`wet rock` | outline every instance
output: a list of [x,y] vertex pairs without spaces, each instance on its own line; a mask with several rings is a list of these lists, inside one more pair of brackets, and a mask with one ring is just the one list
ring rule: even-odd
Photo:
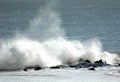
[[37,66],[28,66],[24,68],[27,69],[32,69]]
[[120,64],[117,64],[113,65],[113,67],[119,67],[120,65]]
[[[63,65],[53,66],[49,68],[53,69],[57,69],[64,68],[68,67],[78,69],[79,68],[93,68],[107,66],[111,66],[111,65],[103,62],[102,60],[96,61],[93,63],[90,62],[90,60],[84,60],[76,64],[71,64],[67,66]],[[91,70],[93,69],[89,69]]]
[[77,63],[77,67],[82,68],[87,68],[91,66],[91,63],[82,62],[78,64]]
[[87,68],[92,66],[92,63],[88,60],[86,60],[81,62],[77,64],[76,63],[77,68]]
[[24,71],[28,71],[30,69],[38,70],[43,69],[38,65],[34,65],[36,66],[28,66],[23,69]]
[[93,62],[96,63],[103,64],[103,61],[101,60]]
[[93,67],[92,67],[87,70],[93,70],[94,72],[95,68]]
[[26,68],[22,70],[27,71],[28,71]]
[[72,64],[68,66],[71,68],[81,68],[79,66],[75,64],[76,65]]
[[101,60],[97,61],[95,61],[94,66],[95,67],[99,67],[108,66],[112,66],[109,64],[105,63]]
[[120,64],[117,65],[120,66]]
[[54,66],[50,67],[51,69],[55,69],[66,68],[70,66],[67,65],[57,65],[59,66]]
[[109,64],[107,64],[102,61],[103,60],[96,61],[93,63],[92,63],[88,60],[86,60],[81,62],[77,64],[74,64],[68,66],[71,68],[84,68],[95,67],[99,67],[108,66],[112,66]]
[[84,60],[86,61],[83,61],[77,64],[72,64],[68,66],[71,68],[86,68],[91,66],[91,62],[88,60]]
[[85,60],[86,63],[91,63],[90,60]]
[[37,66],[33,69],[36,70],[41,70],[42,68],[38,66]]
[[119,67],[120,65],[120,64],[116,64],[118,65],[115,65],[115,67]]
[[49,68],[53,69],[60,69],[60,67],[58,66],[53,66]]

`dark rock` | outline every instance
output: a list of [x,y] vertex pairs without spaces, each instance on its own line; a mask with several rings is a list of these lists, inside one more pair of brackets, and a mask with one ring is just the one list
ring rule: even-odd
[[37,66],[29,66],[25,67],[25,69],[32,69],[36,67]]
[[71,68],[87,68],[92,66],[92,62],[91,64],[90,60],[84,60],[82,61],[77,64],[74,64],[68,66]]
[[95,68],[93,67],[92,67],[87,70],[93,70],[94,72]]
[[120,64],[117,65],[120,66]]
[[93,68],[94,67],[102,67],[103,65],[103,61],[101,60],[97,61],[95,61],[94,64]]
[[101,60],[97,61],[95,61],[94,64],[93,68],[94,67],[99,67],[108,66],[112,66],[109,64],[105,63]]
[[100,63],[95,63],[94,62],[93,67],[103,67],[104,65]]
[[[69,67],[72,68],[77,68],[75,69],[82,68],[88,68],[92,67],[92,68],[99,67],[108,66],[112,66],[109,64],[107,64],[102,61],[103,60],[96,61],[93,63],[92,63],[88,60],[84,60],[76,64],[72,64],[65,66],[67,65],[61,65],[49,67],[52,69],[57,69]],[[92,70],[93,69],[91,69],[91,70]]]
[[103,61],[101,60],[93,62],[96,63],[104,64],[103,63]]
[[33,69],[36,70],[41,70],[42,68],[38,66],[37,66]]
[[87,68],[91,66],[93,64],[89,62],[91,61],[87,60],[86,60],[81,62],[77,64],[74,64],[68,66],[71,68]]
[[76,65],[72,64],[68,66],[71,68],[81,68],[79,66],[75,64]]
[[68,65],[57,65],[59,66],[55,66],[49,67],[52,69],[57,69],[69,67]]
[[28,69],[32,69],[37,70],[43,69],[38,65],[34,65],[36,66],[28,66],[23,69],[24,71],[28,71]]
[[87,68],[93,66],[92,62],[91,64],[89,60],[84,60],[86,61],[81,62],[77,64],[76,63],[77,67],[82,68]]
[[114,65],[114,67],[119,67],[120,66],[119,62],[118,64]]
[[86,63],[91,63],[90,60],[85,60]]
[[22,70],[27,71],[28,71],[26,68]]
[[53,66],[49,68],[53,69],[60,69],[60,67],[58,66]]
[[80,62],[82,63],[77,64],[77,67],[84,68],[86,68],[90,66],[90,64],[85,62]]
[[74,64],[68,66],[71,68],[84,68],[95,67],[99,67],[108,66],[112,66],[109,64],[103,63],[103,61],[102,60],[96,61],[94,62],[96,63],[92,63],[88,60],[86,60],[81,62],[77,64]]

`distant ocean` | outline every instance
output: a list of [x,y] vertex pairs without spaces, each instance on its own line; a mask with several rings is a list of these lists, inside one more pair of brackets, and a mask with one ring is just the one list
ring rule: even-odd
[[114,64],[116,59],[120,53],[120,1],[118,0],[0,0],[0,69],[21,69],[27,66],[38,65],[42,67],[47,67],[64,64],[72,63],[76,63],[81,59],[87,59],[93,62],[100,59],[104,60],[108,63],[110,64]]

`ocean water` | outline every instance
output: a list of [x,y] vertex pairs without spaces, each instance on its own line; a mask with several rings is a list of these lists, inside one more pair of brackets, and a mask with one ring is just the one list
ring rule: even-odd
[[53,69],[55,70],[48,69],[37,71],[37,72],[32,70],[28,72],[22,71],[8,72],[10,73],[4,72],[0,73],[0,82],[16,82],[14,81],[23,82],[50,82],[48,81],[53,82],[67,82],[65,81],[69,82],[67,81],[72,82],[89,82],[87,81],[92,82],[108,82],[106,81],[113,82],[119,82],[120,80],[120,75],[117,70],[119,70],[120,68],[106,68],[102,69],[104,68],[100,69],[102,68],[97,68],[96,71],[90,71],[84,68],[85,69],[76,69],[78,70],[70,69]]
[[[120,1],[118,0],[62,0],[0,0],[0,70],[10,70],[23,69],[27,66],[33,66],[38,65],[44,68],[59,65],[64,65],[72,63],[78,63],[80,59],[89,60],[92,62],[102,59],[107,63],[113,65],[120,62],[119,58],[120,52],[120,14]],[[107,70],[104,68],[94,73],[84,69],[82,70],[73,70],[69,69],[57,70],[43,70],[38,72],[32,71],[26,73],[22,71],[14,72],[0,72],[1,79],[0,77],[1,82],[6,80],[6,78],[12,81],[21,80],[22,77],[25,76],[22,81],[28,81],[26,77],[30,77],[38,76],[34,82],[41,80],[39,78],[45,81],[49,81],[50,79],[55,77],[56,82],[58,77],[60,82],[64,74],[66,77],[61,81],[65,82],[70,80],[71,76],[69,76],[69,72],[76,78],[71,82],[79,80],[79,74],[75,75],[79,72],[83,74],[83,78],[81,75],[80,77],[84,82],[88,82],[84,79],[87,77],[90,79],[94,79],[87,75],[91,75],[96,78],[95,82],[101,82],[99,81],[106,82],[101,78],[105,76],[109,79],[106,80],[114,79],[110,82],[115,82],[116,77],[116,82],[120,81],[119,80],[119,73],[116,73],[120,70],[117,68],[115,68],[115,71],[110,69]],[[96,75],[100,75],[101,79],[97,78]],[[55,75],[51,74],[52,71],[54,71]],[[38,73],[43,73],[43,75],[39,75]],[[107,73],[108,76],[103,75]],[[115,76],[114,78],[110,76]],[[32,81],[35,79],[30,79]],[[115,75],[113,73],[115,72]]]
[[[55,0],[51,1],[47,0],[33,0],[35,1],[29,0],[0,0],[0,37],[3,38],[13,38],[18,32],[22,34],[23,32],[24,34],[26,30],[30,29],[31,23],[31,21],[40,16],[42,12],[42,14],[46,15],[46,17],[51,15],[53,13],[49,13],[50,10],[56,14],[58,18],[52,18],[48,20],[43,16],[44,21],[41,22],[44,23],[41,27],[39,27],[40,31],[41,34],[37,35],[39,34],[33,35],[41,39],[40,37],[44,38],[43,37],[49,38],[49,36],[48,35],[44,35],[48,32],[44,29],[46,29],[50,28],[46,25],[50,25],[50,24],[47,24],[45,25],[45,23],[48,23],[51,20],[52,25],[53,23],[57,23],[56,20],[60,22],[60,24],[58,25],[61,30],[62,28],[65,32],[66,37],[71,40],[75,40],[84,41],[95,38],[97,38],[102,42],[103,48],[103,49],[108,51],[111,52],[120,52],[120,48],[119,44],[120,40],[120,23],[119,25],[120,19],[120,6],[119,8],[120,1],[118,0],[105,0],[107,1],[101,0],[78,0],[74,1],[64,0]],[[55,37],[54,33],[50,35]],[[48,7],[51,9],[44,9]],[[52,28],[55,28],[55,26],[51,27],[53,26],[50,27]],[[39,17],[38,20],[35,21],[39,21],[40,23]],[[37,27],[35,28],[34,26],[35,32]],[[42,32],[41,31],[41,30],[45,30]],[[60,35],[55,35],[58,36]]]

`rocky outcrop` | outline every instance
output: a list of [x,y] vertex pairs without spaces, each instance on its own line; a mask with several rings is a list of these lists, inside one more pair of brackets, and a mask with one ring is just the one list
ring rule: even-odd
[[88,60],[84,60],[86,61],[83,61],[77,64],[69,65],[71,68],[84,68],[95,67],[99,67],[108,66],[112,66],[109,64],[107,64],[102,61],[103,60],[96,61],[93,63],[92,63]]
[[93,70],[94,72],[95,68],[93,67],[87,69],[89,70]]
[[54,69],[58,69],[63,68],[61,69],[69,67],[68,65],[59,65],[57,66],[53,66],[49,68]]
[[[96,61],[93,63],[89,61],[91,60],[84,60],[76,64],[63,65],[59,65],[50,67],[50,69],[58,69],[71,68],[79,69],[80,68],[88,68],[88,70],[95,70],[96,67],[102,67],[107,66],[111,66],[111,65],[104,62],[102,60]],[[27,67],[24,69],[22,70],[27,71],[28,71],[28,69],[40,70],[43,68],[38,65],[37,66],[33,66]]]
[[37,66],[33,68],[35,69],[33,70],[39,70],[43,69],[39,66]]
[[66,68],[66,67],[78,69],[81,68],[88,68],[88,70],[95,70],[96,67],[102,67],[107,66],[111,66],[111,65],[103,62],[102,60],[96,61],[93,63],[92,64],[89,60],[86,60],[82,61],[76,64],[72,64],[65,66],[66,65],[61,65],[50,67],[51,69],[55,69]]
[[38,65],[35,66],[28,66],[23,69],[24,71],[28,71],[29,69],[40,70],[43,68]]

